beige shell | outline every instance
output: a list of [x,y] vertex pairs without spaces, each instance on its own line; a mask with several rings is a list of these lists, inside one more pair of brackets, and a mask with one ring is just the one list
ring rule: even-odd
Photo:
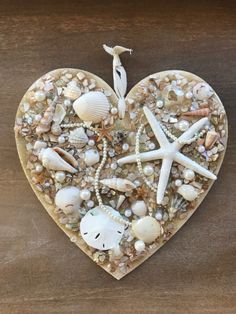
[[88,137],[83,127],[79,127],[71,131],[70,132],[68,140],[69,142],[79,148],[81,148],[85,146],[88,142]]
[[108,100],[107,98],[102,92],[98,91],[92,91],[85,94],[80,97],[73,103],[73,107],[76,113],[82,121],[90,121],[95,123],[99,123],[100,122],[106,118],[108,114],[110,109],[110,105]]
[[111,179],[104,179],[100,181],[103,184],[107,186],[112,189],[122,192],[125,192],[130,191],[136,187],[132,182],[126,179],[118,178],[113,178]]
[[41,160],[44,167],[50,170],[63,170],[67,171],[71,173],[77,173],[77,169],[73,168],[78,166],[78,163],[74,157],[70,154],[64,150],[58,147],[53,147],[55,148],[50,148],[42,149],[39,155],[39,159]]
[[205,144],[205,148],[207,149],[211,149],[215,143],[219,138],[219,134],[217,132],[213,131],[208,131],[206,135]]
[[181,104],[183,101],[184,97],[184,93],[181,88],[174,86],[168,85],[170,86],[165,87],[163,91],[163,95],[165,100],[165,104],[168,105]]
[[77,85],[75,81],[71,81],[64,90],[64,92],[63,92],[65,97],[71,99],[71,100],[75,100],[80,97],[81,93],[81,90]]

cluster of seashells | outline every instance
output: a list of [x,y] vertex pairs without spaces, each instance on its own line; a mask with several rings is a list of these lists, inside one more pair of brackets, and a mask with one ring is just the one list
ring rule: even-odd
[[[225,148],[225,113],[219,102],[215,93],[207,83],[195,81],[175,71],[163,77],[153,75],[141,82],[133,95],[127,99],[127,113],[122,125],[119,121],[116,108],[111,103],[109,91],[102,88],[96,80],[88,77],[87,73],[70,69],[63,69],[51,72],[40,79],[27,91],[20,108],[21,111],[16,120],[15,131],[18,137],[24,137],[27,153],[27,170],[37,191],[43,193],[46,202],[55,207],[54,212],[59,223],[69,230],[75,232],[75,237],[71,240],[76,242],[81,232],[80,220],[87,217],[83,227],[83,237],[87,244],[90,243],[91,255],[97,263],[107,263],[110,270],[115,271],[118,267],[123,273],[136,260],[154,248],[158,241],[167,240],[171,233],[175,219],[184,219],[194,203],[208,187],[209,180],[180,165],[174,163],[165,195],[162,204],[157,206],[154,192],[145,186],[135,163],[121,167],[116,161],[123,156],[135,152],[135,134],[143,119],[142,106],[147,106],[166,127],[177,137],[201,117],[209,116],[209,123],[205,129],[205,135],[190,145],[184,146],[182,152],[213,172],[216,168],[216,162]],[[115,127],[109,131],[112,140],[108,142],[106,163],[100,179],[100,192],[104,203],[112,209],[118,211],[120,216],[128,222],[136,221],[135,227],[125,229],[114,222],[110,223],[99,211],[94,186],[94,177],[102,157],[102,142],[97,142],[98,136],[85,125],[101,127],[101,123]],[[158,181],[161,161],[156,160],[142,164],[144,174],[153,185]],[[140,139],[140,151],[144,152],[159,146],[148,124]],[[102,239],[104,235],[94,229],[91,236],[86,234],[94,213],[99,224],[114,228],[116,235]],[[64,125],[74,123],[79,124],[71,129]],[[140,226],[140,218],[145,218]],[[101,239],[95,242],[93,237]],[[152,218],[146,215],[152,213]],[[143,232],[148,228],[149,232]]]

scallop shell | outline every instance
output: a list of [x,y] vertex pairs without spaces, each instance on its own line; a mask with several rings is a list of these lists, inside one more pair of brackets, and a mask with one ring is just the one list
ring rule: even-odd
[[65,97],[71,99],[71,100],[75,100],[81,96],[81,90],[77,85],[75,81],[72,81],[68,83],[66,88],[64,89],[64,93],[63,91]]
[[39,159],[41,160],[44,167],[50,170],[63,170],[67,171],[71,173],[77,173],[77,169],[73,168],[78,166],[78,163],[74,157],[70,154],[62,149],[58,147],[53,147],[55,148],[50,148],[42,149],[39,155]]
[[62,209],[62,211],[66,214],[70,214],[75,213],[79,209],[82,202],[82,200],[80,197],[80,189],[76,188],[78,187],[71,186],[67,186],[59,190],[56,194],[55,199],[55,203],[58,208]]
[[126,179],[118,178],[113,178],[111,179],[104,179],[100,181],[103,184],[107,186],[112,189],[122,192],[125,192],[130,191],[136,187],[132,182]]
[[102,92],[96,91],[92,91],[85,94],[80,97],[73,103],[73,107],[76,113],[79,117],[80,119],[84,121],[88,121],[96,123],[100,122],[106,118],[109,112],[110,106],[109,102],[107,98]]
[[81,148],[85,146],[89,139],[83,127],[80,127],[75,129],[71,131],[70,130],[69,138],[69,142],[79,148]]
[[[115,221],[109,217],[109,215],[102,211],[99,207],[95,207],[87,212],[87,213],[81,221],[80,225],[80,229],[81,235],[84,241],[90,246],[97,249],[102,250],[107,250],[116,247],[119,243],[124,233],[124,224]],[[112,208],[108,206],[105,207],[110,210],[112,214],[118,217],[121,217],[119,213]]]

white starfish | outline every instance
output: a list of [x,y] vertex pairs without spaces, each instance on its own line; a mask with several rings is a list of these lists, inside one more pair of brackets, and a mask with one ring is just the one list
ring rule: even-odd
[[[161,204],[163,200],[164,195],[168,182],[172,164],[174,161],[210,179],[216,180],[217,177],[211,172],[178,151],[184,146],[184,143],[190,139],[207,123],[208,119],[207,117],[201,119],[195,123],[176,140],[172,143],[169,142],[158,121],[150,110],[146,107],[144,107],[143,110],[155,136],[160,145],[160,149],[141,153],[140,154],[140,160],[144,162],[158,159],[162,159],[162,163],[158,185],[157,190],[157,204]],[[118,164],[121,165],[128,163],[132,163],[137,161],[137,155],[136,154],[125,157],[118,160]]]

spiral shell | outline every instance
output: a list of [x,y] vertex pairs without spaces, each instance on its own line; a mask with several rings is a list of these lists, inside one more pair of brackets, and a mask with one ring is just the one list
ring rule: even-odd
[[208,108],[205,108],[196,110],[192,111],[186,112],[183,114],[186,116],[208,116],[210,112],[210,109]]
[[102,92],[96,91],[92,91],[85,94],[80,97],[73,103],[73,107],[76,113],[79,117],[80,119],[84,121],[88,121],[96,123],[98,123],[105,119],[107,117],[110,107],[110,106],[109,102],[107,98]]
[[50,170],[63,170],[67,171],[71,173],[76,173],[77,169],[74,168],[78,166],[78,163],[76,159],[70,154],[64,150],[58,147],[53,147],[55,148],[50,148],[42,149],[39,155],[39,159],[41,160],[44,167]]
[[72,99],[70,100],[75,100],[80,97],[81,93],[81,90],[77,85],[75,81],[72,81],[68,83],[66,88],[64,90],[64,96],[67,98]]
[[75,129],[71,131],[70,132],[69,139],[68,139],[70,143],[74,145],[79,148],[81,148],[85,146],[89,139],[88,138],[83,127],[80,127]]
[[118,178],[113,178],[111,179],[104,179],[100,181],[103,184],[107,186],[112,189],[122,192],[125,192],[130,191],[136,187],[132,182],[126,179]]

